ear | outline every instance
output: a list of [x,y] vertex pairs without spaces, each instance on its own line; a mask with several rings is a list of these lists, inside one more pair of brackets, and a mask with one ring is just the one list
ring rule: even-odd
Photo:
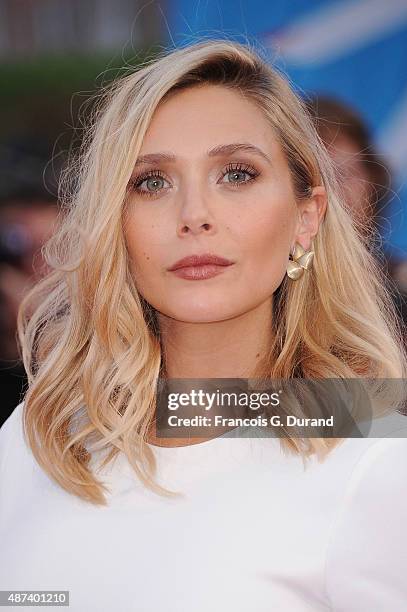
[[312,189],[311,196],[305,200],[300,201],[298,205],[298,219],[294,236],[293,237],[293,243],[298,242],[306,251],[310,249],[312,241],[318,232],[319,227],[324,217],[327,206],[327,194],[324,186],[317,186]]

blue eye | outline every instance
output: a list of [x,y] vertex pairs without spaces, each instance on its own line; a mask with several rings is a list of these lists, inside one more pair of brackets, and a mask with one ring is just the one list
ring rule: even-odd
[[232,163],[228,165],[228,166],[222,176],[223,177],[230,175],[235,177],[247,175],[250,177],[248,180],[241,180],[243,181],[236,180],[228,181],[229,184],[233,186],[240,186],[248,183],[251,181],[256,179],[259,174],[255,169],[250,166],[244,164],[238,163]]
[[[137,193],[141,195],[146,195],[149,197],[155,196],[156,194],[160,192],[163,187],[155,188],[161,183],[165,181],[165,180],[161,172],[159,171],[150,171],[138,177],[133,181],[132,186]],[[151,187],[152,187],[152,191],[143,189],[141,189],[141,186],[144,182]]]
[[[131,188],[138,194],[142,196],[153,197],[160,193],[165,188],[163,183],[167,182],[160,170],[150,170],[137,177],[131,181]],[[222,179],[229,175],[235,178],[226,182],[233,187],[239,187],[250,182],[256,178],[260,174],[255,169],[248,165],[239,163],[232,163],[227,166],[222,174]],[[243,177],[246,175],[250,178],[246,180],[239,180],[238,176]],[[141,188],[144,183],[146,184],[146,188]]]

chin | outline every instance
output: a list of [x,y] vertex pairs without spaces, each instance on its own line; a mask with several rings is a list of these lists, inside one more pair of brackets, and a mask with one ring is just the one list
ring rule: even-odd
[[188,302],[186,301],[181,304],[169,306],[168,303],[165,308],[160,308],[159,310],[162,314],[180,322],[193,323],[207,323],[231,319],[239,314],[236,310],[236,308],[231,305],[229,307],[225,305],[221,306],[217,304],[210,305],[206,299],[206,302],[200,304]]

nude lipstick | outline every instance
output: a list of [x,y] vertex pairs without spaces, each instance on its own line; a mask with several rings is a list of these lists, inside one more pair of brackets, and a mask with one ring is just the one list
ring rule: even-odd
[[235,262],[231,261],[213,254],[203,254],[201,255],[192,255],[179,260],[172,266],[168,270],[180,278],[188,280],[203,280],[211,278],[223,272]]

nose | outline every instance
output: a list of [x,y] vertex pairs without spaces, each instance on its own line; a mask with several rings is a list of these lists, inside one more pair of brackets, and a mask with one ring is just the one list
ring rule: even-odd
[[177,232],[178,236],[182,237],[186,235],[196,235],[203,233],[210,235],[215,233],[215,221],[203,195],[195,190],[193,193],[186,194],[179,211],[179,216],[177,224]]

